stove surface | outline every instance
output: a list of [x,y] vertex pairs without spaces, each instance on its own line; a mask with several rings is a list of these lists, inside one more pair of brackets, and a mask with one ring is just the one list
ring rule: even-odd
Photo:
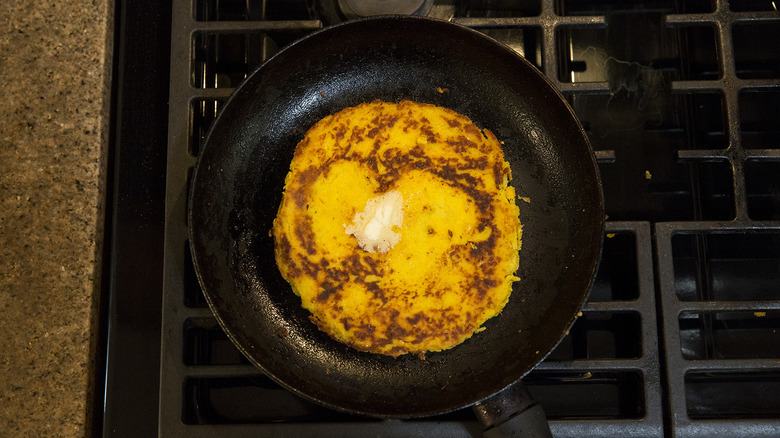
[[[545,408],[554,436],[640,436],[715,437],[780,435],[780,277],[780,57],[780,16],[770,1],[651,1],[641,2],[557,0],[505,1],[419,1],[402,2],[411,11],[468,26],[507,44],[539,68],[571,104],[591,140],[601,172],[608,221],[600,270],[582,316],[552,354],[524,379],[531,393]],[[236,86],[257,66],[287,45],[310,32],[366,12],[344,0],[314,1],[175,0],[169,6],[146,2],[120,5],[118,25],[114,157],[108,284],[105,303],[106,352],[104,435],[219,436],[478,436],[481,428],[470,408],[426,419],[377,420],[335,412],[297,397],[258,371],[234,348],[209,311],[195,276],[187,239],[186,204],[190,175],[211,122]]]

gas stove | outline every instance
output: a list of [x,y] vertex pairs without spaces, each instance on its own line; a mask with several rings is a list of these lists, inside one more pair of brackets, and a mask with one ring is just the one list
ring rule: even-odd
[[[780,233],[780,24],[780,15],[771,1],[650,1],[642,2],[558,0],[501,1],[497,0],[399,1],[399,12],[429,16],[471,27],[504,43],[538,67],[569,101],[591,140],[603,180],[607,225],[600,269],[583,314],[555,351],[523,380],[543,406],[555,437],[664,436],[687,437],[780,436]],[[434,417],[405,420],[377,420],[329,410],[291,394],[252,366],[232,345],[213,318],[195,278],[187,237],[186,204],[190,176],[209,126],[233,90],[255,67],[295,40],[322,27],[366,15],[388,12],[387,1],[175,0],[169,5],[146,1],[118,4],[110,206],[102,327],[105,367],[96,379],[105,391],[97,429],[110,436],[478,436],[480,428],[471,409],[465,409]]]

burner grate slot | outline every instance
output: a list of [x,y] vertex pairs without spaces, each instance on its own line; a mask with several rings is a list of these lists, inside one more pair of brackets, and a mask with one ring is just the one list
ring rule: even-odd
[[685,1],[663,0],[658,0],[647,2],[628,2],[620,0],[602,0],[598,1],[580,0],[566,0],[556,2],[556,12],[560,15],[602,15],[620,11],[643,10],[660,11],[658,12],[679,14],[688,13],[703,13],[712,12],[714,2],[710,0],[693,0]]
[[776,372],[747,373],[741,372],[718,372],[696,371],[685,374],[685,395],[688,416],[692,419],[711,419],[715,420],[736,419],[753,419],[768,418],[775,419],[780,416],[780,373]]
[[643,217],[650,217],[658,221],[669,220],[727,220],[735,218],[732,179],[732,168],[726,160],[691,162],[687,163],[672,160],[673,153],[644,155],[639,150],[633,155],[625,155],[616,150],[616,159],[614,164],[606,164],[601,167],[601,175],[604,182],[605,208],[609,217],[619,220],[631,220]]
[[[186,197],[185,199],[189,200],[190,196],[192,176],[194,171],[194,167],[188,167],[186,171]],[[184,209],[184,221],[185,225],[189,226],[189,206],[188,202]],[[185,276],[187,275],[185,272]]]
[[183,343],[183,363],[188,366],[215,365],[244,365],[250,362],[238,351],[214,318],[190,318],[184,322]]
[[253,376],[221,378],[187,378],[183,385],[184,399],[182,422],[189,425],[250,424],[288,422],[375,422],[379,420],[349,415],[330,410],[303,399],[283,388],[264,375],[259,374]]
[[642,375],[638,372],[587,372],[533,372],[524,380],[529,391],[543,406],[548,418],[560,420],[585,418],[638,419],[645,416],[644,397],[644,385]]
[[538,16],[541,11],[541,1],[537,0],[525,1],[519,2],[515,0],[468,0],[465,6],[466,10],[465,17],[523,17]]
[[680,341],[683,358],[691,360],[754,358],[761,358],[780,357],[780,337],[777,332],[780,327],[780,313],[773,311],[756,311],[754,312],[717,312],[711,313],[689,312],[683,312],[679,318]]
[[602,27],[575,27],[565,26],[556,31],[560,67],[559,68],[559,80],[566,83],[583,82],[606,82],[608,77],[610,57],[605,49],[606,43],[606,30]]
[[224,99],[195,99],[190,106],[190,121],[191,127],[189,130],[189,152],[191,156],[197,157],[201,148],[205,142],[209,128],[216,118],[224,103]]
[[684,301],[733,301],[780,300],[780,269],[780,233],[763,233],[735,232],[733,233],[691,233],[679,234],[672,237],[672,249],[674,272],[674,291],[678,299]]
[[280,48],[303,36],[311,30],[301,29],[286,29],[277,31],[253,32],[196,32],[192,40],[191,79],[191,86],[199,88],[230,88],[238,86],[248,75],[264,61],[278,52]]
[[[743,22],[736,23],[732,28],[732,34],[734,49],[734,62],[737,77],[744,79],[757,79],[780,78],[780,59],[777,55],[780,51],[780,21],[771,21],[769,22],[753,22],[749,23]],[[755,43],[757,36],[761,41],[760,45]]]
[[200,0],[195,3],[195,19],[199,21],[233,21],[260,20],[264,18],[265,10],[262,3],[255,3],[242,0]]
[[730,10],[737,12],[744,12],[777,11],[780,6],[780,2],[768,0],[728,0]]
[[184,255],[183,286],[183,303],[186,307],[195,308],[207,308],[207,303],[205,297],[196,275],[189,242],[188,240],[184,246],[185,257]]
[[583,316],[578,318],[568,334],[548,357],[545,361],[569,361],[587,359],[632,359],[639,358],[642,353],[642,334],[640,316],[639,312],[583,312]]
[[747,160],[745,163],[745,181],[747,194],[748,214],[753,220],[780,220],[780,161]]
[[305,0],[265,0],[258,2],[243,0],[195,0],[194,5],[194,18],[198,21],[243,21],[266,20],[305,20],[310,18],[311,12]]
[[619,233],[607,233],[602,252],[602,257],[594,284],[588,299],[589,303],[618,300],[623,301],[638,299],[639,292],[638,275],[636,259],[637,250],[635,238],[631,233]]
[[682,120],[687,122],[687,136],[688,140],[685,149],[699,149],[706,150],[727,149],[728,143],[725,120],[725,112],[722,95],[718,93],[704,93],[692,93],[676,94],[673,105],[684,110],[678,111],[675,117],[679,124],[683,124]]
[[674,80],[715,80],[721,78],[721,72],[719,71],[716,44],[715,29],[710,26],[681,26],[674,28],[679,47],[679,55],[672,62],[673,68],[679,68],[679,77]]
[[710,161],[690,161],[689,166],[691,174],[692,199],[693,216],[695,220],[730,220],[736,217],[734,194],[734,183],[732,167],[730,162],[726,160],[714,160]]
[[743,147],[747,148],[780,149],[780,91],[774,90],[762,90],[760,91],[744,91],[739,94],[739,113]]
[[488,36],[504,43],[526,59],[539,69],[543,70],[542,53],[542,42],[541,29],[533,26],[513,27],[491,28],[490,27],[480,28],[478,30]]

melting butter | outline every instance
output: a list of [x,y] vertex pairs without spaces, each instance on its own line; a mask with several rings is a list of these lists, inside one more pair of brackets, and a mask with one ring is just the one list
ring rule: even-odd
[[401,228],[403,221],[403,199],[401,193],[395,189],[368,200],[364,210],[355,214],[352,224],[345,226],[345,232],[354,236],[363,250],[370,252],[376,252],[385,253],[400,241],[401,235],[393,228]]

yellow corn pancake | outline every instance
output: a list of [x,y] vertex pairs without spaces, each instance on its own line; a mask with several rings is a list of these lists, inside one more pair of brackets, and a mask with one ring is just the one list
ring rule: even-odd
[[488,129],[483,132],[466,117],[446,108],[403,100],[397,104],[377,101],[347,108],[316,123],[298,144],[285,183],[284,195],[273,227],[277,265],[319,329],[338,340],[360,350],[393,356],[450,349],[480,331],[483,323],[501,312],[508,300],[517,269],[522,234],[515,192],[508,183],[512,176],[498,140]]

